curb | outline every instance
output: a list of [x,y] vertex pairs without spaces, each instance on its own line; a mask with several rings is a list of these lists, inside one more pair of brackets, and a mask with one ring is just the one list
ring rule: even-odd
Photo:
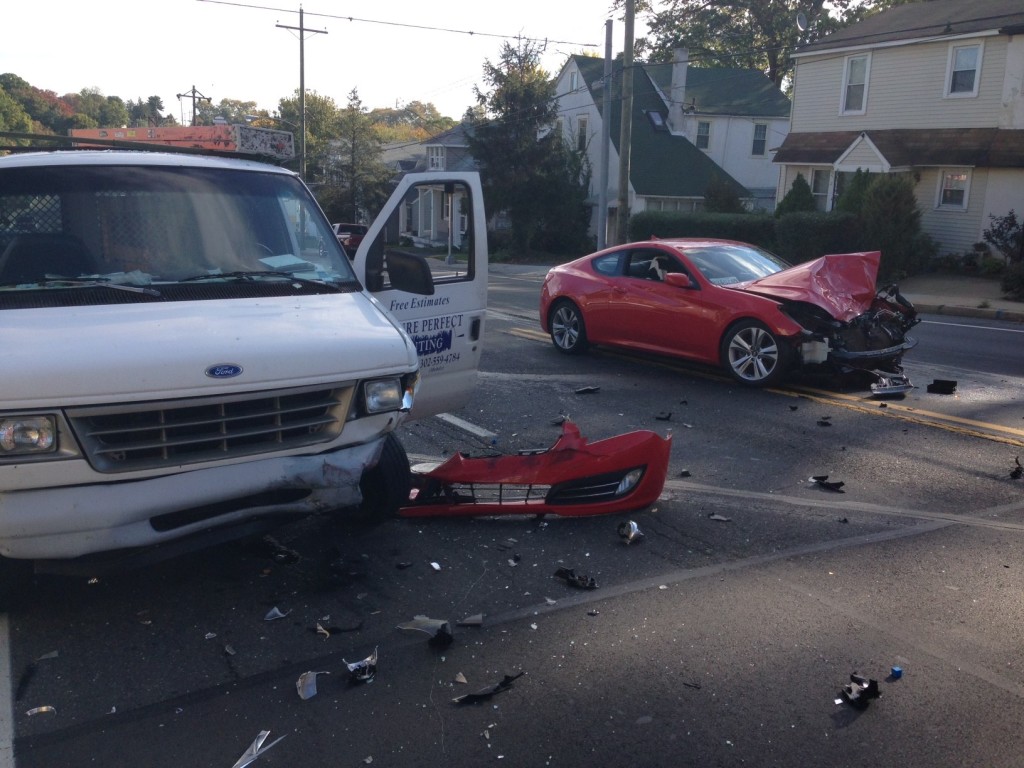
[[955,305],[919,303],[908,297],[919,314],[931,314],[966,317],[1024,323],[1024,311],[974,307]]

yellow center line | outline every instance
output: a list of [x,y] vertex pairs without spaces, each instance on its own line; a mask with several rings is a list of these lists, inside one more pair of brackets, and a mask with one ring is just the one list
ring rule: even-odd
[[[1015,428],[916,408],[888,400],[880,401],[869,401],[858,395],[851,395],[806,387],[793,387],[788,389],[767,388],[766,391],[791,397],[805,398],[817,402],[854,411],[896,419],[910,423],[942,429],[953,433],[981,438],[1024,448],[1024,429]],[[705,372],[676,363],[641,357],[617,351],[602,348],[601,353],[613,357],[650,366],[659,367],[713,380],[732,381],[727,376]],[[507,332],[512,335],[530,340],[547,342],[550,337],[538,330],[514,327]]]

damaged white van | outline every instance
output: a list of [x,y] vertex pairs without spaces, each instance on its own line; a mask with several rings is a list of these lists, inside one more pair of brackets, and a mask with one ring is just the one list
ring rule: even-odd
[[361,509],[368,514],[387,514],[408,498],[409,465],[393,430],[408,416],[419,417],[460,406],[475,383],[486,302],[487,255],[482,194],[476,173],[419,174],[406,177],[350,260],[312,195],[295,173],[257,161],[140,151],[81,150],[18,154],[0,158],[0,337],[3,341],[0,399],[0,599],[9,596],[33,567],[113,555],[124,561],[156,547],[171,551],[261,530],[260,526],[295,515]]

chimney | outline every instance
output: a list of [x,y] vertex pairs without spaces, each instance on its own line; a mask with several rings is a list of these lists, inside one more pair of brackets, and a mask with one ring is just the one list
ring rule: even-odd
[[671,74],[671,83],[669,95],[669,128],[674,133],[685,133],[684,124],[684,110],[686,95],[686,85],[688,62],[688,48],[679,48],[674,50]]

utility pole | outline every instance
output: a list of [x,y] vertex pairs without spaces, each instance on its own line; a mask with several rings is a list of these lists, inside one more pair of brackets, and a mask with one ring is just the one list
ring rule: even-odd
[[635,0],[626,0],[625,9],[625,35],[623,57],[622,93],[619,154],[619,184],[617,222],[617,242],[621,244],[628,241],[629,205],[629,185],[633,88],[633,63]]
[[312,30],[304,27],[304,12],[300,4],[299,13],[299,27],[276,24],[277,27],[299,32],[300,54],[300,125],[301,138],[299,153],[299,175],[305,180],[306,154],[306,119],[304,73],[304,40],[306,31],[316,34],[327,34],[327,30]]
[[605,55],[603,75],[604,79],[603,114],[601,134],[599,202],[597,232],[597,249],[602,250],[606,247],[607,235],[608,203],[610,180],[610,130],[612,75],[612,19],[606,20]]
[[176,95],[179,100],[187,96],[191,96],[192,106],[192,118],[191,125],[196,126],[196,110],[197,102],[205,101],[208,103],[212,103],[212,99],[209,97],[203,96],[193,85],[190,91],[184,93],[180,93]]

